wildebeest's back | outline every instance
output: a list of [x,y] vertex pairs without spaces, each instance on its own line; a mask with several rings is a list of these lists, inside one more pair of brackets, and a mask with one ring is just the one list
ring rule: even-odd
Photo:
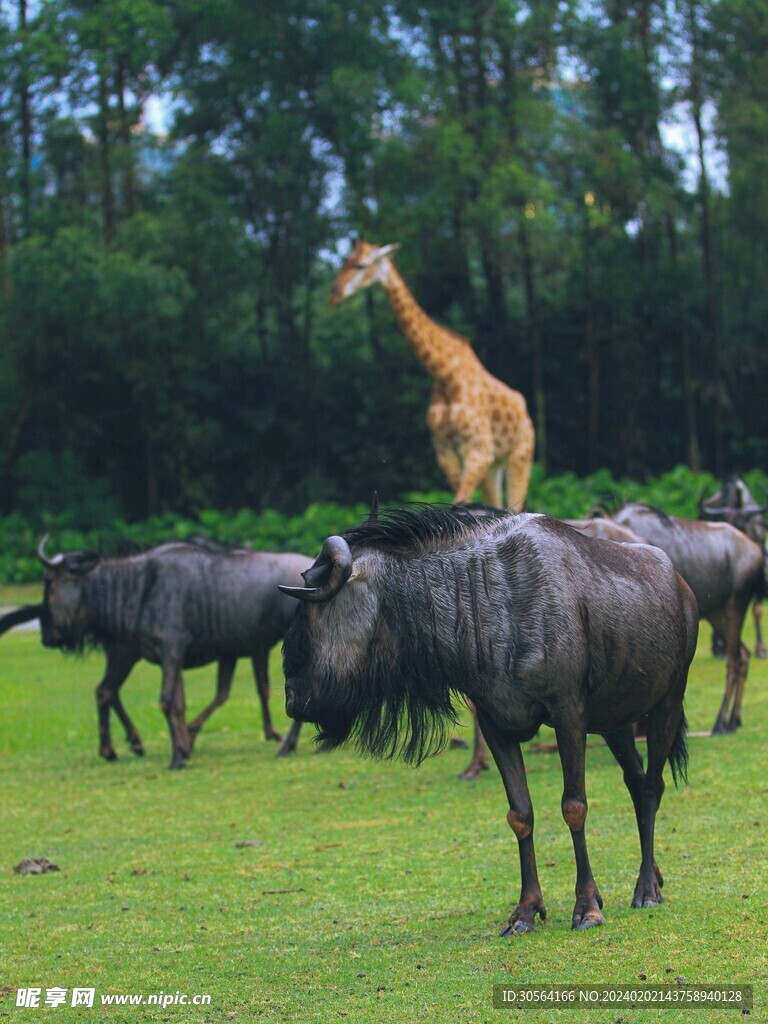
[[[516,644],[511,672],[515,704],[521,697],[551,708],[557,706],[558,691],[570,700],[583,698],[587,706],[590,731],[602,731],[606,694],[610,693],[612,728],[617,704],[625,708],[626,722],[634,721],[654,705],[669,687],[672,675],[680,672],[681,659],[688,666],[695,648],[698,614],[694,597],[663,551],[643,544],[628,545],[584,537],[563,524],[543,516],[522,517],[498,548],[515,606],[507,613],[518,620],[513,632]],[[531,592],[540,596],[538,600],[525,602],[526,581]],[[568,680],[570,685],[562,689],[559,682]]]
[[650,507],[629,505],[614,517],[620,523],[628,526],[646,542],[660,548],[668,554],[673,564],[692,589],[697,600],[701,617],[724,607],[734,591],[734,586],[748,589],[754,586],[763,562],[763,555],[759,546],[734,527],[726,523],[712,523],[695,520],[681,520],[667,516]]
[[252,655],[265,645],[271,646],[283,636],[295,611],[295,602],[279,591],[276,584],[290,580],[301,585],[301,572],[311,565],[311,559],[299,554],[255,552],[239,549],[216,552],[169,545],[147,553],[149,574],[153,584],[143,603],[139,633],[143,656],[152,661],[158,661],[161,649],[176,648],[184,655],[184,667],[196,667],[224,657],[239,657]]

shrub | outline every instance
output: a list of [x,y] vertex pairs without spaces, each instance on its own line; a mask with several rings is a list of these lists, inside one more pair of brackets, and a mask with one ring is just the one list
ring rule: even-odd
[[[116,536],[142,546],[202,534],[226,543],[246,544],[260,550],[295,551],[315,555],[326,537],[355,525],[369,513],[366,505],[344,506],[333,503],[312,503],[301,514],[289,514],[266,508],[258,513],[245,508],[234,512],[203,510],[193,519],[167,514],[132,524],[116,518],[100,530],[77,531],[66,516],[33,522],[15,514],[0,521],[0,583],[30,582],[40,578],[41,568],[34,554],[43,531],[51,534],[47,551],[91,550],[109,546]],[[545,478],[538,467],[534,467],[526,508],[564,518],[583,518],[595,504],[617,504],[624,500],[642,501],[663,508],[667,513],[695,519],[699,497],[714,493],[719,483],[711,474],[695,474],[681,465],[657,478],[642,482],[616,479],[605,469],[582,479],[571,473]],[[768,490],[768,477],[757,470],[744,475],[758,502]],[[452,496],[446,491],[411,492],[403,497],[408,501],[449,502]]]

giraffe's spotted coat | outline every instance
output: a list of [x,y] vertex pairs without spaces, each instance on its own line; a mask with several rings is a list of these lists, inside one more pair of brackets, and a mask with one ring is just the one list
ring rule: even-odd
[[454,492],[454,501],[471,501],[475,488],[480,487],[485,502],[502,507],[502,475],[506,476],[506,506],[511,509],[522,509],[528,487],[534,452],[534,429],[523,396],[490,374],[483,366],[467,339],[432,321],[418,304],[389,256],[394,246],[377,247],[361,239],[350,254],[335,282],[330,299],[333,305],[378,281],[386,290],[400,327],[413,350],[434,380],[434,388],[427,414],[427,420],[438,461]]

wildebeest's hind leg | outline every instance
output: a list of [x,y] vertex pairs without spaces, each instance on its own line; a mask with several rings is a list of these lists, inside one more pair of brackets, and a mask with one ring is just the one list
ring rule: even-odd
[[642,786],[641,811],[639,816],[642,858],[632,904],[633,908],[657,906],[662,900],[654,855],[655,818],[664,790],[663,771],[671,752],[674,767],[675,757],[673,746],[677,743],[682,754],[685,747],[685,726],[682,708],[682,694],[676,686],[666,697],[649,712],[647,738],[648,749],[647,768]]
[[236,658],[219,660],[217,671],[217,689],[213,700],[188,726],[188,730],[191,749],[203,725],[214,711],[228,700],[230,694],[232,681],[236,665]]
[[489,750],[478,721],[474,706],[471,701],[466,701],[472,713],[474,730],[474,743],[472,760],[465,770],[458,776],[459,780],[474,780],[480,777],[481,772],[489,769]]
[[585,834],[585,823],[588,809],[585,788],[586,727],[581,713],[575,712],[555,726],[559,754],[561,760],[564,784],[562,800],[562,814],[571,832],[576,864],[576,901],[572,917],[572,928],[582,930],[604,924],[604,918],[601,911],[603,903],[592,873],[588,855]]
[[[643,830],[643,802],[645,782],[645,774],[641,757],[635,746],[634,731],[633,725],[622,729],[603,733],[606,742],[624,773],[624,781],[632,799],[637,821],[639,836],[642,850]],[[657,884],[659,889],[663,886],[663,877],[655,861],[653,865]],[[644,725],[643,736],[647,731],[647,720],[644,715]]]
[[709,617],[713,628],[725,638],[727,659],[725,692],[721,706],[712,729],[712,735],[733,731],[741,724],[740,715],[740,707],[748,671],[749,651],[741,641],[741,633],[747,605],[732,599],[724,610]]
[[741,725],[741,707],[746,681],[750,657],[749,650],[745,644],[741,644],[738,665],[732,711],[727,727],[727,731],[733,731]]
[[111,740],[109,717],[111,708],[114,708],[125,729],[127,739],[135,753],[140,754],[144,752],[139,734],[124,709],[119,698],[119,689],[138,659],[124,652],[108,650],[106,652],[106,665],[104,677],[95,691],[97,707],[100,742],[99,755],[108,760],[116,760],[117,756]]
[[520,745],[494,730],[488,721],[478,715],[482,729],[500,772],[509,802],[507,821],[517,837],[521,871],[521,891],[519,901],[500,935],[522,934],[533,930],[537,913],[543,922],[547,916],[537,872],[533,839],[534,815],[529,793]]
[[282,741],[283,737],[272,725],[269,706],[270,688],[268,674],[268,667],[269,647],[263,647],[252,658],[252,664],[262,711],[264,732],[266,740]]
[[753,604],[753,616],[756,639],[755,656],[759,658],[764,658],[768,656],[768,653],[764,644],[762,630],[762,618],[763,614],[762,601],[755,600]]
[[169,768],[178,769],[183,768],[190,755],[191,745],[185,717],[184,685],[181,670],[181,659],[167,657],[163,664],[163,682],[161,694],[161,706],[168,723],[172,747],[172,757]]

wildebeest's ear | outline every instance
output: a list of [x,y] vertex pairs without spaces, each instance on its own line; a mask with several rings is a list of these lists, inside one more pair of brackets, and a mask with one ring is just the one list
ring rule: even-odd
[[320,555],[313,565],[301,574],[307,585],[303,588],[278,585],[278,589],[287,595],[303,601],[315,603],[327,601],[338,593],[350,577],[352,570],[352,557],[348,544],[343,537],[335,535],[326,539]]
[[73,575],[84,575],[93,570],[100,560],[100,556],[94,552],[73,552],[65,555],[63,565],[63,569]]
[[321,555],[310,568],[300,573],[305,582],[306,587],[311,587],[316,588],[325,586],[329,581],[333,565],[332,561],[325,556]]

